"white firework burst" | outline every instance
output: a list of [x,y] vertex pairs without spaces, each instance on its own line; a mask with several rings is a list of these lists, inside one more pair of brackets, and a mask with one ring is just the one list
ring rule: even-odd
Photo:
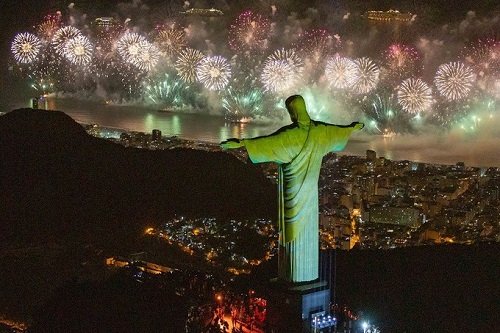
[[356,93],[365,94],[373,90],[377,85],[379,81],[379,76],[380,72],[379,68],[374,61],[367,57],[357,58],[359,59],[354,60],[355,68],[354,76],[353,89]]
[[66,26],[57,30],[54,34],[51,42],[57,54],[63,56],[64,54],[65,43],[69,40],[75,37],[80,36],[82,35],[81,31],[74,27],[70,26]]
[[302,59],[297,55],[295,49],[278,49],[271,55],[266,59],[268,60],[283,61],[287,62],[290,66],[294,74],[293,77],[298,77],[302,74],[303,70],[304,63]]
[[131,63],[138,68],[143,71],[151,71],[155,67],[159,60],[160,54],[158,48],[154,45],[146,41],[146,42],[141,43],[141,47],[139,48],[139,52],[138,57],[134,57],[134,61]]
[[434,80],[437,89],[442,96],[451,101],[465,98],[471,90],[475,79],[475,75],[472,69],[460,62],[451,62],[446,64],[440,65],[436,73]]
[[31,62],[35,61],[40,51],[42,45],[39,38],[33,34],[29,33],[21,33],[16,35],[11,45],[11,50],[15,60],[19,63],[24,64],[33,63]]
[[296,54],[294,49],[285,50],[284,48],[276,51],[265,60],[261,76],[261,82],[263,83],[265,90],[275,93],[284,92],[289,90],[297,84],[303,72],[304,64],[301,58]]
[[350,59],[345,57],[338,56],[334,56],[327,59],[325,70],[325,75],[331,87],[339,89],[345,89],[351,87],[355,81],[356,75],[356,66],[354,62]]
[[268,59],[265,63],[261,76],[261,82],[263,83],[265,90],[271,92],[275,93],[284,92],[288,90],[296,84],[293,74],[293,69],[287,61],[279,60],[272,60]]
[[220,56],[209,56],[204,58],[200,61],[196,67],[196,77],[207,89],[212,90],[220,90],[224,88],[228,83],[231,76],[231,68],[229,62],[224,57]]
[[88,65],[92,59],[93,51],[93,46],[87,37],[81,35],[70,39],[65,43],[64,50],[64,56],[72,63],[76,65]]
[[178,74],[182,80],[188,83],[196,82],[196,67],[203,58],[204,57],[203,53],[195,49],[188,48],[180,52],[179,56],[175,64],[175,68]]
[[148,44],[147,40],[142,36],[136,33],[132,33],[128,32],[123,35],[117,42],[117,49],[120,56],[127,62],[132,64],[137,61],[140,56],[141,48]]
[[400,85],[397,92],[397,96],[398,102],[401,106],[404,111],[411,113],[416,113],[423,112],[428,110],[432,104],[432,90],[425,82],[418,78],[410,78],[403,81]]

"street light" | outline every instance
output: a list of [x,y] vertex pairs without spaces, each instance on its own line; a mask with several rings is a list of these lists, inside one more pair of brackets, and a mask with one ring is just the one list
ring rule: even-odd
[[369,326],[370,325],[366,322],[364,322],[362,323],[363,333],[366,333],[366,331]]

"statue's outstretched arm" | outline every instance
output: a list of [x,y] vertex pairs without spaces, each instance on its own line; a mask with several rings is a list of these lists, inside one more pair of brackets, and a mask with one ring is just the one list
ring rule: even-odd
[[240,148],[244,146],[243,142],[244,141],[236,138],[230,138],[220,143],[220,146],[223,150],[234,149]]
[[349,125],[344,126],[342,125],[327,124],[323,123],[326,127],[326,134],[327,146],[327,151],[331,152],[340,151],[344,149],[351,134],[355,131],[361,130],[364,126],[364,124],[360,122],[353,122]]

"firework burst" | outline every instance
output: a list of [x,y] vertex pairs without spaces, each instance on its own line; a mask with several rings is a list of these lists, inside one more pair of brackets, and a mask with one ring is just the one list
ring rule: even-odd
[[268,39],[271,32],[271,26],[270,21],[262,16],[251,11],[248,10],[241,13],[235,21],[230,25],[229,32],[229,45],[232,50],[240,52],[249,51],[260,51],[266,49],[268,44]]
[[62,22],[62,15],[59,11],[54,14],[50,14],[45,16],[43,22],[38,25],[37,30],[38,35],[45,41],[51,41],[56,31],[60,29]]
[[365,57],[354,60],[355,68],[354,75],[353,90],[357,93],[361,94],[365,94],[373,90],[377,85],[379,81],[379,76],[380,72],[379,68],[374,61],[366,57]]
[[58,29],[54,34],[51,42],[57,54],[63,56],[64,54],[65,43],[69,40],[75,37],[80,36],[82,35],[80,30],[71,26],[68,26]]
[[420,57],[416,49],[410,46],[402,44],[391,44],[388,48],[384,53],[390,76],[391,79],[400,79],[404,77],[407,77],[416,72],[417,68],[417,64]]
[[137,57],[133,58],[132,64],[136,66],[139,69],[143,71],[151,71],[156,66],[158,62],[160,57],[160,53],[157,47],[149,42],[144,42],[146,43],[141,43],[140,51]]
[[139,56],[142,48],[148,41],[142,36],[136,33],[132,33],[128,32],[123,35],[117,42],[117,50],[120,55],[126,62],[130,63],[134,63]]
[[196,67],[203,58],[204,57],[203,53],[195,49],[188,48],[181,51],[175,65],[175,70],[176,68],[178,74],[182,80],[188,83],[192,83],[196,81]]
[[296,84],[296,80],[293,74],[293,69],[287,61],[279,60],[274,60],[270,59],[265,62],[263,70],[261,76],[261,82],[263,83],[265,90],[270,92],[277,93],[284,92],[290,89]]
[[168,56],[172,56],[178,54],[183,49],[187,46],[186,36],[184,31],[181,29],[173,27],[174,28],[163,28],[159,30],[154,39],[154,42],[162,53]]
[[302,60],[296,53],[295,49],[280,49],[275,51],[272,55],[268,57],[268,60],[283,61],[289,64],[295,74],[299,76],[302,74],[304,64]]
[[159,51],[157,47],[149,42],[142,36],[136,33],[125,33],[119,40],[117,44],[118,54],[127,62],[144,71],[149,71],[155,67],[159,59]]
[[275,93],[284,92],[295,86],[298,82],[302,74],[304,64],[301,58],[296,53],[294,49],[284,50],[286,49],[279,49],[267,58],[264,64],[261,76],[261,81],[263,84],[266,91],[274,92]]
[[294,45],[294,46],[310,63],[317,64],[334,52],[339,49],[341,44],[340,39],[337,35],[333,36],[325,29],[313,29],[303,33]]
[[475,68],[478,75],[481,76],[487,75],[489,73],[498,73],[500,69],[500,40],[493,38],[488,38],[486,39],[481,39],[476,42],[466,49],[465,58],[465,62]]
[[90,42],[88,38],[81,35],[70,39],[65,43],[64,50],[64,56],[72,63],[76,65],[88,65],[92,59],[93,51],[93,46]]
[[261,114],[263,110],[263,93],[258,89],[246,89],[243,91],[237,91],[233,89],[228,89],[224,95],[222,101],[222,105],[225,111],[227,119],[240,121],[244,118],[251,118]]
[[462,99],[466,97],[471,90],[475,80],[475,76],[471,68],[460,62],[451,62],[440,66],[439,67],[435,77],[434,82],[440,94],[450,101]]
[[397,92],[397,96],[398,102],[401,106],[404,111],[411,113],[417,113],[425,111],[429,109],[432,103],[432,93],[431,89],[425,82],[420,79],[411,78],[403,81],[400,85]]
[[201,82],[207,89],[212,90],[220,90],[224,88],[228,83],[231,76],[231,68],[229,62],[224,57],[218,56],[209,56],[203,58],[196,67],[196,74],[197,80]]
[[328,58],[326,63],[325,70],[325,75],[331,87],[339,89],[345,89],[351,87],[355,81],[356,70],[356,66],[352,60],[348,58],[337,56]]
[[185,97],[188,91],[188,87],[181,81],[167,74],[165,74],[160,80],[156,82],[152,82],[145,86],[145,90],[147,98],[154,104],[164,105],[166,107],[172,108],[183,107],[186,105],[185,101]]
[[11,45],[11,50],[14,58],[18,63],[25,64],[31,63],[36,60],[41,48],[41,42],[39,38],[34,35],[30,33],[21,33],[16,35]]

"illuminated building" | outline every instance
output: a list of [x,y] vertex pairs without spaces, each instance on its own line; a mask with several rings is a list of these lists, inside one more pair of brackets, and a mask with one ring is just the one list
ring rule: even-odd
[[222,16],[225,14],[220,10],[212,8],[208,9],[204,8],[192,8],[180,13],[182,14],[190,16],[202,16],[213,17]]
[[411,21],[414,16],[412,13],[402,13],[396,10],[390,10],[386,11],[366,11],[365,16],[368,20],[381,21],[389,22],[394,21],[403,22],[407,22]]
[[160,141],[162,137],[162,133],[161,130],[155,129],[153,129],[152,132],[152,141]]
[[99,17],[95,19],[94,22],[96,26],[103,29],[107,29],[113,27],[116,23],[115,19],[111,17]]

